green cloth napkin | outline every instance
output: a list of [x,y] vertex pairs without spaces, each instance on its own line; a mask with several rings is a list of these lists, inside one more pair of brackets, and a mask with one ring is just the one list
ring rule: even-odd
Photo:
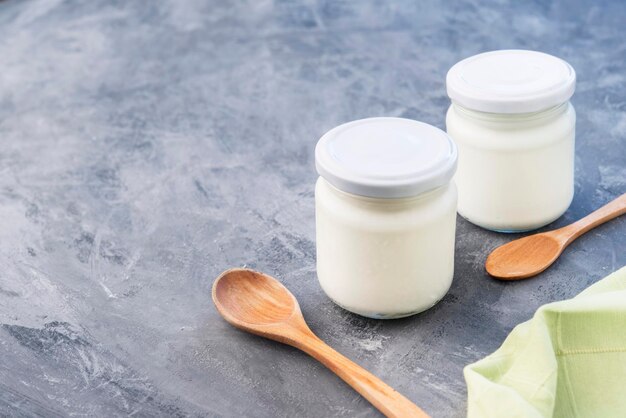
[[532,319],[515,327],[499,349],[487,357],[466,367],[464,373],[468,389],[468,418],[509,417],[626,417],[626,266],[591,286],[572,299],[545,305],[538,309]]

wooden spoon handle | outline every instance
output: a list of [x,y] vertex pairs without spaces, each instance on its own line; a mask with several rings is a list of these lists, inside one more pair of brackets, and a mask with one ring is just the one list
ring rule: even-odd
[[569,244],[577,238],[590,230],[608,221],[626,213],[626,193],[617,198],[578,221],[560,229],[559,232],[560,235],[566,237],[566,243]]
[[319,361],[327,367],[364,397],[386,416],[392,418],[406,417],[425,418],[431,418],[423,410],[378,378],[327,345],[313,334],[305,338],[301,338],[297,347]]

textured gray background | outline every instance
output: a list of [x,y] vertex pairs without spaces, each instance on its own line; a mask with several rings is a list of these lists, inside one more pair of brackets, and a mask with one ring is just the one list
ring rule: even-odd
[[533,1],[247,1],[0,1],[0,416],[248,416],[269,417],[378,416],[374,409],[327,370],[294,349],[234,330],[218,316],[210,300],[210,284],[219,272],[233,266],[249,266],[278,276],[297,297],[313,330],[328,343],[375,373],[437,417],[462,417],[467,397],[461,368],[495,350],[515,325],[529,318],[540,304],[569,297],[626,263],[626,217],[602,226],[572,245],[557,264],[538,279],[506,284],[489,279],[482,269],[487,252],[511,237],[483,231],[459,218],[455,277],[451,292],[432,310],[408,319],[384,322],[356,317],[333,305],[322,293],[315,276],[313,148],[319,136],[339,123],[370,116],[397,116],[417,119],[442,127],[448,102],[444,88],[444,74],[457,60],[485,50],[516,47],[542,50],[566,58],[578,71],[579,83],[573,101],[577,110],[576,195],[571,209],[552,226],[567,224],[626,191],[626,6],[625,2]]

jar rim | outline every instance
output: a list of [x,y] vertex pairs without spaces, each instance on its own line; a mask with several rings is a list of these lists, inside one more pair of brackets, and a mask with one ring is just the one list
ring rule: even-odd
[[398,206],[410,204],[424,200],[445,190],[450,186],[452,182],[446,183],[424,192],[418,195],[395,198],[384,198],[367,196],[355,194],[339,189],[321,176],[317,178],[325,183],[325,185],[335,194],[344,198],[355,199],[368,203],[376,203],[388,205],[398,205]]
[[572,106],[569,101],[539,111],[513,114],[487,112],[471,109],[463,106],[462,104],[452,101],[452,107],[463,115],[467,115],[473,119],[478,119],[493,122],[498,122],[509,123],[518,121],[521,122],[525,122],[549,118],[554,116],[558,116],[567,110],[568,106]]

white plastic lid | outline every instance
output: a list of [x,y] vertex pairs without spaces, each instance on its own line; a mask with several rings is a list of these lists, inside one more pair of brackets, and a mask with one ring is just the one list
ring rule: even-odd
[[413,120],[388,117],[378,117],[358,120],[341,125],[327,132],[318,142],[315,152],[316,167],[319,175],[340,190],[358,195],[380,198],[398,198],[414,196],[447,184],[456,170],[457,156],[456,146],[445,132],[433,126]]
[[521,50],[499,50],[476,55],[463,60],[454,65],[449,71],[446,79],[448,95],[452,101],[464,107],[474,110],[493,113],[504,113],[508,114],[537,112],[564,103],[570,99],[575,90],[576,76],[574,69],[566,62],[556,57],[541,52]]

